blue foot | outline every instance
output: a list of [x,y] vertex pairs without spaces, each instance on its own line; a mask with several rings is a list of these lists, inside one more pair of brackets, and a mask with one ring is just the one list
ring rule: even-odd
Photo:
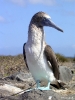
[[50,90],[50,88],[48,87],[39,87],[36,89],[43,90]]
[[50,83],[49,81],[47,87],[40,87],[40,83],[41,82],[37,81],[37,88],[35,89],[44,90],[50,90]]
[[48,87],[39,87],[37,88],[29,89],[24,92],[31,92],[33,90],[50,90],[50,88]]
[[25,92],[29,92],[33,90],[39,90],[37,89],[42,90],[50,90],[50,83],[49,81],[47,87],[40,87],[40,81],[35,82],[37,83],[37,87],[35,88],[26,90]]

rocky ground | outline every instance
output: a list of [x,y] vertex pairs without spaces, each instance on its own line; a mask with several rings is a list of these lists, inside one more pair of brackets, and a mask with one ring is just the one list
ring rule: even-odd
[[[60,74],[60,79],[67,84],[64,85],[65,89],[56,89],[55,87],[51,86],[51,90],[47,91],[35,90],[30,91],[30,92],[25,90],[28,90],[30,88],[35,88],[36,86],[36,84],[33,78],[29,72],[26,68],[26,66],[24,62],[23,57],[22,55],[17,55],[19,56],[1,56],[0,59],[0,100],[75,100],[75,63],[71,61],[67,62],[59,62],[60,68],[59,67],[60,71],[61,75]],[[63,74],[63,78],[62,76]]]

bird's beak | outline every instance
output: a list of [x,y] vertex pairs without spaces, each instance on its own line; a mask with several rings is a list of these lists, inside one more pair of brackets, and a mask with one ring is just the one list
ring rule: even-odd
[[63,30],[56,25],[55,26],[55,22],[54,24],[49,18],[47,21],[47,25],[56,29],[59,31],[63,32]]

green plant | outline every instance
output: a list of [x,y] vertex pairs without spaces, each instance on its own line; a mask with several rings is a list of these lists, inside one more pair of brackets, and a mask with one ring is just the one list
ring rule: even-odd
[[64,56],[58,53],[57,52],[56,56],[58,60],[58,61],[63,62],[67,62],[68,61],[67,57]]

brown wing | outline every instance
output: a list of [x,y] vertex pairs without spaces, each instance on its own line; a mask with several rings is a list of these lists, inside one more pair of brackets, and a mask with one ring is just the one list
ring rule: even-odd
[[51,63],[52,68],[54,75],[56,79],[59,79],[59,68],[55,54],[52,49],[49,45],[46,45],[44,52],[48,61]]
[[23,55],[26,66],[28,70],[29,70],[26,59],[25,47],[26,43],[24,43],[23,48]]

